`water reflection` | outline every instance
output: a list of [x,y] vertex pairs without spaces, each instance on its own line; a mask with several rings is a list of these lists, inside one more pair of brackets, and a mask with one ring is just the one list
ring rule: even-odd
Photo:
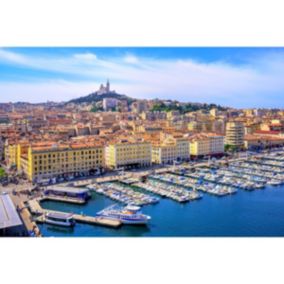
[[62,227],[54,225],[55,226],[51,225],[46,225],[46,231],[60,233],[60,234],[69,235],[73,233],[74,231],[74,227]]

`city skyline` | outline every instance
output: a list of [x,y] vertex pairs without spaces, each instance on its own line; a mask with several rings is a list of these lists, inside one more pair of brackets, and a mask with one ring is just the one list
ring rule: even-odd
[[214,103],[239,108],[251,107],[270,108],[283,108],[284,104],[281,101],[284,89],[282,75],[284,71],[283,48],[0,48],[0,97],[1,102],[27,101],[32,103],[50,101],[65,101],[86,95],[97,90],[101,82],[105,82],[108,77],[114,90],[134,98],[141,99],[171,99],[186,102]]

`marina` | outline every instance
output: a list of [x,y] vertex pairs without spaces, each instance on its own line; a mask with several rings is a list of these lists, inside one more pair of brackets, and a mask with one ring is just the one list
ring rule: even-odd
[[152,175],[145,183],[140,182],[133,184],[147,191],[154,193],[163,197],[166,197],[178,202],[182,203],[183,202],[188,202],[188,201],[201,198],[200,194],[194,191],[189,191],[184,188],[177,185],[169,184],[167,184],[158,179],[154,179]]
[[175,174],[167,174],[163,176],[155,176],[155,178],[157,178],[165,182],[168,182],[182,186],[190,187],[194,189],[209,193],[218,196],[222,196],[235,193],[236,191],[235,189],[231,187],[225,186],[221,184],[216,185],[215,183],[209,181],[205,181],[205,182],[201,180],[201,176],[197,179],[186,175],[182,176]]
[[[284,229],[283,225],[284,215],[283,203],[284,197],[284,186],[276,187],[268,186],[264,190],[246,191],[241,190],[233,195],[228,195],[222,198],[218,198],[213,195],[204,193],[202,200],[198,202],[183,203],[177,202],[169,198],[162,198],[158,204],[153,205],[143,206],[143,213],[152,217],[147,226],[132,226],[124,225],[116,229],[110,227],[96,226],[84,223],[77,223],[74,229],[65,228],[61,228],[46,224],[38,224],[40,230],[45,237],[49,236],[104,237],[155,237],[207,236],[284,236]],[[69,212],[73,212],[80,215],[82,210],[85,214],[91,216],[113,204],[112,200],[103,195],[92,192],[93,197],[82,209],[82,205],[71,204],[67,204],[51,201],[44,202],[42,205],[45,209],[57,211]]]
[[[143,216],[149,216],[141,219],[140,224],[147,224],[147,228],[128,229],[123,226],[114,232],[104,231],[102,226],[99,235],[122,236],[130,234],[144,235],[184,235],[177,229],[179,233],[162,231],[155,231],[154,227],[159,226],[164,211],[172,226],[175,222],[185,225],[183,213],[190,222],[183,230],[185,235],[199,235],[203,234],[196,226],[193,216],[198,219],[206,217],[197,215],[193,212],[200,210],[204,210],[203,214],[213,214],[216,222],[220,225],[219,213],[213,207],[225,209],[229,215],[224,218],[236,223],[237,217],[233,211],[234,206],[254,206],[261,216],[262,208],[258,208],[256,204],[250,204],[251,200],[261,198],[262,202],[267,203],[271,197],[284,196],[283,186],[284,176],[279,170],[282,162],[277,160],[275,164],[270,154],[260,157],[255,164],[250,157],[224,164],[207,164],[197,167],[180,167],[174,170],[172,169],[162,173],[153,173],[143,178],[139,177],[133,177],[105,182],[96,183],[91,179],[86,187],[77,187],[77,189],[88,189],[90,198],[85,204],[55,199],[63,199],[67,197],[53,195],[54,199],[47,199],[52,195],[44,195],[41,200],[29,200],[30,211],[35,215],[39,227],[45,231],[47,213],[56,214],[62,212],[72,213],[72,217],[77,222],[73,230],[77,232],[77,227],[84,225],[86,230],[90,225],[99,225],[111,228],[117,228],[128,223],[123,218],[134,216],[133,224],[139,224],[139,214],[137,220],[135,215],[143,205]],[[229,235],[230,230],[223,233],[219,231],[220,235]],[[213,206],[208,212],[204,206]],[[210,227],[204,228],[209,236]],[[202,198],[202,202],[190,202]],[[241,230],[240,235],[247,235]],[[231,235],[239,235],[235,231]],[[171,213],[171,208],[177,211]],[[87,209],[89,213],[82,213]],[[126,209],[132,207],[134,211]],[[66,196],[71,199],[76,197]],[[117,206],[121,203],[125,206]],[[193,227],[193,233],[189,231]],[[260,235],[266,235],[263,231]],[[215,198],[225,196],[221,199]]]
[[159,202],[159,199],[153,196],[152,196],[133,190],[133,188],[126,184],[124,184],[117,182],[108,182],[104,183],[98,184],[93,184],[87,187],[90,189],[100,194],[102,194],[116,201],[118,201],[124,204],[130,204],[140,206],[151,204],[155,204],[155,203]]

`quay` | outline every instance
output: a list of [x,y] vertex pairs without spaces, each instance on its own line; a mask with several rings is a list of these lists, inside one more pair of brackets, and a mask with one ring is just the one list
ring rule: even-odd
[[41,201],[55,201],[67,203],[78,204],[85,204],[86,202],[86,200],[82,199],[78,199],[65,196],[54,196],[51,195],[47,196],[43,196],[41,199]]
[[[121,226],[122,225],[121,221],[117,220],[114,220],[102,217],[96,217],[84,215],[77,214],[73,214],[73,217],[76,222],[80,223],[84,223],[94,225],[106,226],[108,227],[117,228]],[[62,213],[62,212],[50,210],[43,209],[40,205],[38,200],[34,199],[27,202],[31,212],[34,214],[38,215],[36,219],[35,220],[39,222],[45,222],[45,218],[44,215],[48,213]]]
[[35,237],[42,237],[42,236],[36,222],[34,222],[31,214],[27,208],[26,207],[24,203],[19,197],[11,195],[11,198],[16,207],[19,214],[27,232],[29,235],[32,231],[33,232]]

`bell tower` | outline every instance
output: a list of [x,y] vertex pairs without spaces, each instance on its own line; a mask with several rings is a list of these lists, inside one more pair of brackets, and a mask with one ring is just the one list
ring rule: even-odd
[[109,79],[107,79],[106,87],[106,91],[109,92],[110,92],[110,86]]

